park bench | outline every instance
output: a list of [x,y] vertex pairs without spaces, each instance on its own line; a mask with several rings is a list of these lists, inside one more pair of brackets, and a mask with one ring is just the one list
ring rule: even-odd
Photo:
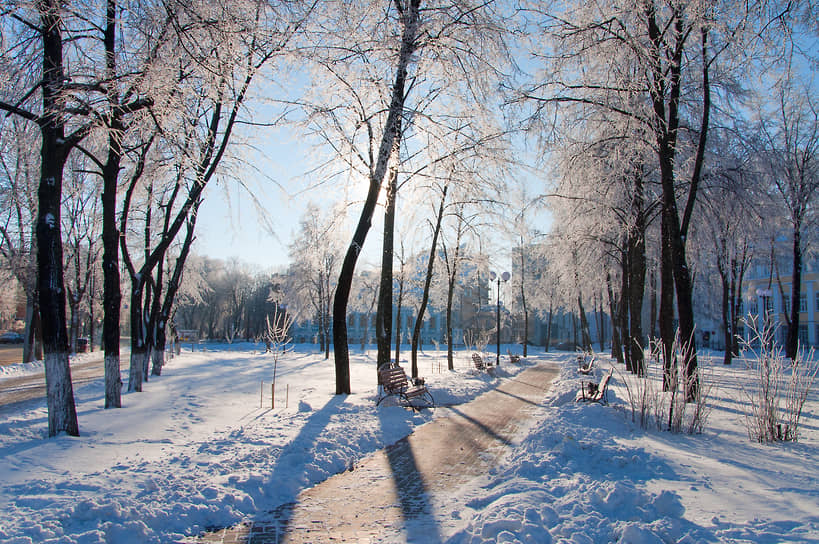
[[608,404],[607,397],[607,387],[613,373],[613,367],[609,372],[602,377],[599,383],[591,382],[581,382],[581,388],[576,397],[575,401],[592,402],[597,402],[601,404]]
[[492,366],[491,363],[486,363],[482,358],[480,354],[476,352],[472,354],[472,358],[473,364],[478,371],[486,371]]
[[396,364],[383,364],[378,371],[378,375],[380,390],[377,405],[390,396],[396,396],[406,406],[418,409],[425,407],[434,407],[434,400],[431,394],[425,386],[423,379],[418,379],[411,385],[402,367]]
[[510,359],[511,364],[512,363],[519,363],[521,359],[521,356],[516,354],[512,354],[510,350],[507,350],[507,353]]
[[578,367],[578,372],[584,375],[588,375],[592,372],[595,360],[593,356],[589,356],[581,354],[577,355]]

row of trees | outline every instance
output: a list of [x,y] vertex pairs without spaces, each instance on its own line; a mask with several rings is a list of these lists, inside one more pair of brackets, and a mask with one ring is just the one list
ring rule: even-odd
[[[799,47],[806,34],[816,36],[815,13],[800,3],[611,2],[558,13],[543,13],[541,32],[551,46],[542,79],[521,92],[516,103],[536,106],[532,120],[559,117],[563,128],[557,138],[563,147],[557,155],[557,184],[551,201],[558,227],[552,234],[553,254],[563,257],[562,270],[584,270],[585,285],[607,285],[616,329],[614,353],[636,372],[643,372],[643,303],[647,274],[660,273],[659,307],[649,314],[658,317],[667,377],[672,374],[675,309],[691,399],[696,393],[696,348],[694,334],[695,275],[716,271],[717,286],[701,283],[709,293],[722,291],[722,318],[728,349],[726,363],[736,353],[743,280],[752,259],[770,256],[771,266],[781,262],[776,247],[785,236],[792,241],[789,268],[793,273],[786,351],[792,359],[797,351],[802,254],[810,246],[806,234],[815,234],[817,190],[819,186],[819,123],[814,58]],[[619,293],[612,287],[619,275]]]
[[4,217],[3,250],[27,293],[32,318],[27,339],[42,337],[49,405],[49,434],[79,434],[68,362],[66,294],[72,306],[80,302],[94,277],[90,269],[101,253],[106,390],[105,407],[121,407],[119,346],[121,265],[130,281],[129,306],[132,337],[129,390],[141,391],[153,352],[153,374],[161,371],[166,327],[194,235],[196,216],[206,186],[215,177],[249,96],[251,82],[284,51],[313,5],[287,2],[107,2],[21,2],[3,6],[3,85],[0,106],[5,113],[2,134],[5,193],[13,207]]

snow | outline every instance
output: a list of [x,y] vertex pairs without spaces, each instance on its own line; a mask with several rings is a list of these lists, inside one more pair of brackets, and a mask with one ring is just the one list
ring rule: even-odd
[[15,377],[32,376],[44,372],[44,365],[43,361],[34,361],[36,362],[22,363],[0,366],[0,380]]
[[[445,408],[414,412],[395,406],[375,407],[374,351],[351,353],[352,396],[334,396],[333,362],[305,345],[279,360],[275,409],[269,408],[273,359],[252,345],[235,343],[182,354],[167,363],[162,376],[145,383],[144,392],[123,394],[123,409],[105,411],[103,378],[75,386],[81,436],[48,439],[45,401],[0,408],[0,541],[12,543],[170,542],[215,526],[228,526],[293,500],[299,491],[352,466],[358,459],[408,434],[415,427],[447,414]],[[804,411],[803,433],[798,443],[762,445],[748,441],[738,386],[751,375],[738,362],[729,367],[709,362],[717,385],[712,394],[716,401],[703,434],[690,436],[643,429],[632,423],[622,373],[614,372],[607,406],[574,403],[579,381],[573,354],[541,354],[529,357],[528,364],[549,360],[562,365],[560,377],[508,452],[479,478],[435,502],[435,515],[441,522],[440,534],[451,543],[494,542],[802,542],[819,540],[819,399],[814,391]],[[445,353],[428,350],[421,356],[419,367],[439,405],[466,402],[526,366],[505,365],[495,377],[473,372],[467,353],[459,352],[456,372],[445,371]],[[595,369],[598,380],[608,362]]]

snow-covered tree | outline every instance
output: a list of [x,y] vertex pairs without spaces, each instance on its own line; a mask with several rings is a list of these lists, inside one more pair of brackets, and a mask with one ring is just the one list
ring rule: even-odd
[[325,358],[329,358],[330,340],[331,310],[337,276],[337,269],[343,253],[343,243],[339,233],[342,232],[340,218],[344,216],[336,209],[324,212],[316,205],[309,203],[299,223],[300,227],[290,245],[291,266],[288,281],[290,285],[288,290],[302,310],[296,313],[315,317],[318,324],[321,349],[325,352]]
[[791,270],[790,313],[785,315],[787,329],[785,347],[787,358],[796,359],[798,349],[800,316],[799,306],[803,261],[810,238],[805,234],[815,232],[819,223],[819,215],[816,210],[819,203],[819,103],[815,81],[804,75],[792,58],[773,85],[772,96],[766,97],[757,110],[759,115],[753,129],[757,137],[749,140],[756,147],[761,169],[764,173],[770,187],[770,192],[776,195],[791,241]]

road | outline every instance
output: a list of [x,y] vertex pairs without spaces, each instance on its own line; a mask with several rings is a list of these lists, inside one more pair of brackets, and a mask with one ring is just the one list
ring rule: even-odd
[[[0,406],[5,406],[11,404],[37,399],[45,398],[46,393],[44,372],[33,375],[29,375],[7,378],[0,380]],[[96,351],[89,356],[83,357],[81,361],[71,363],[72,383],[76,385],[89,382],[104,376],[103,351]],[[127,369],[129,362],[127,350],[121,350],[121,368]],[[18,354],[14,360],[16,364],[22,357],[22,348],[17,346]],[[0,350],[3,357],[12,357],[11,350]]]
[[22,344],[0,344],[0,366],[4,366],[19,363],[22,361]]

